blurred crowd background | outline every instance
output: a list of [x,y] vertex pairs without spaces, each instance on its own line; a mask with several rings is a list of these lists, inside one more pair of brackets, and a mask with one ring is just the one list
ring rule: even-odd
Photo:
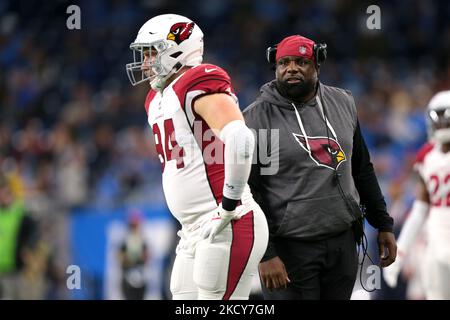
[[[146,298],[167,299],[167,270],[172,258],[177,225],[166,210],[161,185],[159,160],[153,146],[144,108],[147,85],[132,87],[128,81],[124,66],[133,59],[129,47],[141,25],[152,16],[163,13],[176,13],[191,17],[205,33],[205,62],[221,65],[230,74],[242,109],[252,102],[262,85],[274,77],[274,72],[265,61],[265,49],[290,34],[300,34],[328,45],[328,58],[321,70],[321,79],[324,83],[351,90],[356,100],[362,129],[398,234],[414,197],[412,166],[416,153],[427,138],[424,110],[429,100],[436,91],[450,88],[450,6],[447,1],[311,1],[250,0],[170,1],[160,0],[116,1],[17,1],[5,0],[0,2],[0,171],[13,191],[14,200],[24,203],[25,227],[17,227],[17,235],[28,229],[22,240],[16,263],[0,269],[0,277],[3,281],[0,298],[69,299],[73,298],[104,299],[111,297],[104,291],[110,261],[101,254],[89,259],[103,259],[100,272],[90,271],[88,261],[85,266],[86,248],[110,248],[105,242],[109,232],[97,228],[85,234],[81,221],[106,228],[112,220],[128,224],[131,210],[140,210],[145,221],[167,221],[167,248],[159,259],[161,281]],[[408,280],[416,271],[412,268],[403,275],[396,291],[385,287],[371,294],[372,299],[421,299],[421,290],[407,289]],[[67,265],[81,264],[81,279],[89,279],[81,296],[67,289]],[[75,3],[81,8],[81,30],[68,30],[66,8]],[[381,30],[368,30],[366,8],[375,3],[381,8]],[[147,249],[157,251],[150,234]],[[371,246],[375,246],[374,232],[369,230]]]

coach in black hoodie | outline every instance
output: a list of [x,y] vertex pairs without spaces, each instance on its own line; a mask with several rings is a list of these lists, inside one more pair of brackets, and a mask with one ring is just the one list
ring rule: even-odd
[[382,268],[390,265],[396,258],[396,243],[392,232],[393,220],[389,215],[359,126],[354,99],[349,91],[320,84],[318,77],[320,63],[326,56],[326,49],[301,36],[290,36],[280,42],[270,59],[276,63],[276,79],[261,87],[261,96],[243,112],[248,127],[256,130],[257,146],[254,158],[258,161],[253,166],[249,181],[255,200],[259,203],[266,215],[270,231],[269,245],[259,268],[265,299],[349,299],[356,279],[357,267],[356,241],[360,240],[362,230],[361,205],[366,208],[365,216],[368,222],[379,231],[378,242]]

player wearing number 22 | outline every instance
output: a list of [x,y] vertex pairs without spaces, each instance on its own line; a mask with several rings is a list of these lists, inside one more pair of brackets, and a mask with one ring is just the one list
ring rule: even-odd
[[427,247],[424,259],[424,275],[423,282],[426,298],[434,300],[439,299],[450,300],[450,91],[440,91],[429,102],[427,112],[427,120],[430,137],[430,142],[423,147],[418,154],[415,165],[415,171],[419,174],[417,195],[409,215],[400,233],[398,244],[398,259],[389,267],[385,269],[383,274],[387,284],[392,287],[396,287],[398,275],[405,262],[405,255],[412,254],[411,248],[422,226],[427,222]]
[[162,166],[163,189],[169,209],[178,220],[182,227],[178,234],[180,238],[176,251],[176,257],[172,271],[170,288],[174,299],[248,299],[252,284],[252,277],[256,275],[258,264],[266,249],[268,238],[268,228],[264,214],[252,197],[247,181],[250,173],[255,137],[245,124],[228,74],[220,67],[210,64],[201,64],[203,57],[203,33],[193,21],[180,15],[168,14],[154,17],[145,23],[139,31],[136,39],[130,46],[134,54],[134,62],[125,66],[132,85],[143,82],[150,82],[151,87],[145,102],[149,125],[153,131],[156,147]]

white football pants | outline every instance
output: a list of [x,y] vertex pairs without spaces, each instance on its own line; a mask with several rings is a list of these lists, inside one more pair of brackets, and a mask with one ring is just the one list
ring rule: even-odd
[[[429,300],[450,300],[450,256],[439,254],[443,250],[438,249],[434,249],[432,244],[429,244],[426,255],[424,283],[426,299]],[[442,243],[439,245],[448,245],[443,243]]]
[[248,300],[252,285],[252,278],[258,275],[258,265],[265,252],[268,241],[268,228],[266,219],[263,212],[254,201],[246,209],[247,213],[238,220],[233,220],[217,235],[211,244],[208,239],[196,241],[191,237],[198,237],[200,230],[186,236],[188,243],[193,243],[194,249],[180,243],[186,240],[182,238],[177,249],[177,254],[172,271],[170,287],[174,300],[209,300],[214,299],[219,300],[223,299]]

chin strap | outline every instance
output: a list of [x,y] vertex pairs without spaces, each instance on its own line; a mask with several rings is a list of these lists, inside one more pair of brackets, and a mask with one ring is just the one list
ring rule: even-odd
[[184,65],[179,62],[178,62],[167,75],[161,76],[156,76],[155,79],[150,82],[152,89],[158,91],[163,91],[163,90],[166,86],[166,82],[170,77],[178,72]]
[[149,83],[151,84],[151,88],[156,91],[163,91],[163,90],[165,86],[165,80],[167,79],[156,77]]

